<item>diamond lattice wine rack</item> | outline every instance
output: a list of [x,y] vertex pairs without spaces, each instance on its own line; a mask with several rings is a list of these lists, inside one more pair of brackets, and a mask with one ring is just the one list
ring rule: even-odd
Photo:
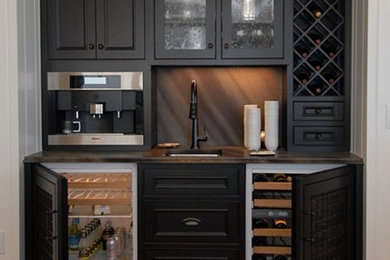
[[310,96],[321,96],[336,97],[345,95],[344,83],[345,35],[345,5],[344,0],[294,0],[294,84],[293,95],[297,97]]

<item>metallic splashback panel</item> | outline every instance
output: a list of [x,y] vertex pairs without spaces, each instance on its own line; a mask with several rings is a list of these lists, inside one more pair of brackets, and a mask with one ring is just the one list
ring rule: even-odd
[[[48,72],[48,90],[70,90],[74,91],[87,90],[143,90],[143,72]],[[121,88],[92,88],[84,89],[86,88],[78,89],[70,89],[70,76],[121,76]]]
[[104,133],[92,134],[84,133],[82,134],[68,134],[48,135],[48,144],[51,145],[144,145],[144,135],[136,135],[114,134],[110,134]]
[[[207,127],[208,141],[200,145],[243,145],[243,104],[258,104],[264,117],[264,100],[278,100],[280,105],[280,120],[284,117],[282,106],[284,101],[283,96],[285,89],[284,77],[285,69],[281,67],[254,67],[252,68],[156,68],[157,115],[158,125],[158,143],[178,142],[185,146],[190,145],[191,137],[191,121],[189,117],[190,88],[193,78],[198,84],[198,100],[199,132],[203,135],[205,125]],[[264,120],[261,127],[264,128]]]

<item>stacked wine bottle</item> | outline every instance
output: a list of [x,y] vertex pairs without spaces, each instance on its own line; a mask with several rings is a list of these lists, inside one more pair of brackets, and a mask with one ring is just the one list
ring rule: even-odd
[[253,176],[253,197],[252,224],[253,236],[252,241],[253,253],[252,260],[291,260],[291,246],[292,224],[291,208],[292,192],[292,177],[284,174],[269,174],[255,173]]
[[294,90],[294,96],[344,96],[344,70],[345,50],[344,45],[345,39],[344,18],[345,6],[341,0],[295,0],[294,3]]

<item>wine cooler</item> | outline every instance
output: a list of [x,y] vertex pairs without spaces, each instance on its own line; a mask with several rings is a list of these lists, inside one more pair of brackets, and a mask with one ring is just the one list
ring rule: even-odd
[[[46,188],[51,184],[50,176],[54,176],[62,180],[66,189],[62,189],[62,194],[54,194],[57,198],[62,196],[67,205],[66,210],[67,219],[56,215],[62,210],[50,209],[53,213],[51,218],[43,222],[37,217],[37,223],[44,223],[51,222],[57,226],[62,226],[67,229],[58,234],[54,231],[46,230],[43,226],[41,236],[44,240],[37,237],[41,243],[46,242],[45,250],[35,252],[38,259],[51,259],[48,253],[60,246],[63,251],[61,259],[78,260],[101,260],[105,259],[126,260],[137,259],[137,251],[136,194],[136,164],[57,164],[48,163],[37,166],[35,178],[36,186],[42,186],[42,198],[46,198],[49,206],[50,190]],[[39,205],[37,211],[42,212]],[[56,244],[62,239],[63,243]],[[43,200],[41,207],[45,205]]]
[[291,215],[292,199],[292,176],[281,173],[273,173],[254,173],[252,176],[252,188],[253,186],[252,199],[253,206],[252,213],[252,231],[253,233],[252,242],[253,253],[252,260],[270,260],[274,259],[283,260],[291,259],[292,213]]
[[348,173],[349,169],[343,165],[319,164],[314,165],[302,164],[247,164],[246,174],[246,260],[287,260],[308,259],[312,260],[329,259],[354,259],[351,240],[353,236],[353,221],[349,221],[353,208],[353,201],[350,199],[354,191],[353,184],[353,176]]

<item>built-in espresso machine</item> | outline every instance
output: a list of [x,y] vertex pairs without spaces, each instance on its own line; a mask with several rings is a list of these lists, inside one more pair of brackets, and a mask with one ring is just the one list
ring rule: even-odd
[[47,85],[49,94],[52,98],[52,106],[55,111],[51,111],[51,115],[50,131],[48,135],[48,145],[144,145],[143,98],[143,72],[49,72]]

